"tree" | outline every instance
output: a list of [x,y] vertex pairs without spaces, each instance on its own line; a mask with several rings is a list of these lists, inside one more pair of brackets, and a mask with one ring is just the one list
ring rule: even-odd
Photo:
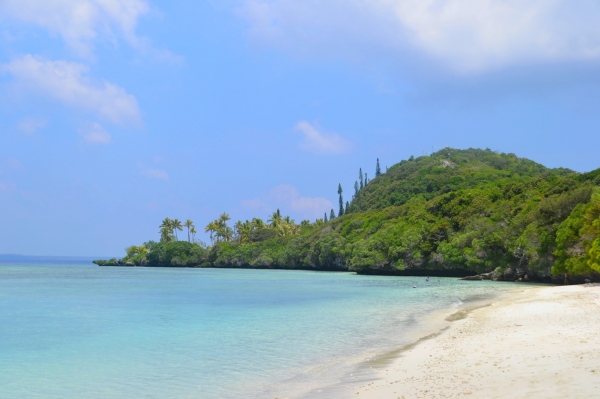
[[188,230],[188,242],[191,242],[190,237],[190,229],[191,229],[195,227],[193,223],[190,219],[187,219],[184,225]]
[[195,243],[195,234],[197,233],[197,229],[196,231],[195,226],[194,226],[192,227],[191,227],[190,231],[192,235],[192,242]]
[[344,213],[344,203],[342,194],[343,192],[341,184],[338,185],[339,203],[339,211],[338,216],[342,216]]
[[167,243],[172,241],[172,230],[169,228],[171,227],[162,227],[160,230],[160,234],[161,236],[160,241],[163,242]]
[[367,175],[367,173],[365,173],[364,178],[364,185],[366,188],[366,184],[367,185],[369,181]]
[[164,219],[159,227],[161,229],[165,228],[168,229],[172,234],[173,226],[172,228],[173,221],[169,218],[168,217]]
[[359,186],[358,181],[355,181],[354,188],[355,192],[354,197],[355,199],[358,195],[359,189]]
[[225,212],[223,212],[219,217],[218,222],[220,226],[226,226],[227,222],[227,221],[231,220],[231,217]]
[[259,218],[253,218],[251,222],[253,229],[263,229],[267,227],[263,220]]
[[304,228],[306,227],[310,227],[311,224],[309,220],[302,220],[300,224],[301,227]]
[[282,219],[281,214],[279,209],[277,209],[277,211],[272,214],[268,220],[269,225],[274,228],[278,226],[281,223]]
[[174,219],[172,222],[172,228],[175,234],[176,240],[177,238],[177,230],[182,231],[183,226],[182,225],[181,221],[177,220],[179,219]]
[[208,223],[206,227],[205,228],[205,232],[209,233],[210,234],[211,244],[214,244],[213,235],[219,228],[217,221],[213,221],[209,223]]
[[379,160],[379,158],[377,158],[376,169],[376,177],[380,176],[381,174],[381,170]]
[[240,244],[245,243],[248,239],[253,229],[252,223],[246,219],[245,223],[240,221],[236,222],[234,228],[235,236],[238,240]]
[[362,168],[360,168],[359,171],[359,179],[360,187],[361,191],[363,189],[365,184],[364,184]]
[[330,216],[330,220],[333,220],[335,217],[335,213],[333,209],[331,209]]
[[327,212],[325,212],[323,220],[324,222],[328,222]]
[[350,202],[346,201],[345,208],[345,214],[348,214],[349,212],[349,203]]

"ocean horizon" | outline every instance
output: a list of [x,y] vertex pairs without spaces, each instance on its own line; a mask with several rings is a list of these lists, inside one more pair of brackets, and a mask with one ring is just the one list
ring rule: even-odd
[[453,278],[433,278],[427,283],[424,277],[364,276],[346,272],[324,272],[273,270],[140,268],[100,267],[88,263],[47,261],[43,262],[0,262],[0,354],[0,398],[139,398],[236,398],[304,397],[341,382],[366,361],[406,345],[428,316],[444,309],[458,309],[470,300],[493,297],[515,287],[511,283],[468,282]]

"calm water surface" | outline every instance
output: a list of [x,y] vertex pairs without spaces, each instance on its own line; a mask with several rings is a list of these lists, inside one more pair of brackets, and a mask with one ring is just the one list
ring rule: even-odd
[[359,276],[349,273],[329,273],[294,271],[140,268],[118,268],[62,262],[29,264],[0,262],[0,398],[253,398],[296,397],[319,386],[334,383],[354,365],[367,358],[396,348],[407,343],[406,333],[417,327],[419,319],[435,310],[459,305],[471,298],[507,291],[507,283],[465,282],[456,279],[434,278],[428,284],[420,277]]

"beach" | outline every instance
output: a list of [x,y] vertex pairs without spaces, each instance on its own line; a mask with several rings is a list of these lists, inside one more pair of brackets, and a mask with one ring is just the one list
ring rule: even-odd
[[483,307],[457,313],[442,331],[403,349],[395,359],[381,364],[374,379],[355,386],[345,387],[354,397],[371,399],[380,398],[573,398],[600,398],[600,285],[580,285],[578,286],[540,287],[528,288]]

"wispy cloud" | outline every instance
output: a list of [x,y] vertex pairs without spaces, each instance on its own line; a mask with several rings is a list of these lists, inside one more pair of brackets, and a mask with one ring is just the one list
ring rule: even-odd
[[241,205],[246,209],[254,211],[269,212],[281,207],[284,211],[291,211],[300,217],[309,218],[318,218],[323,216],[324,212],[329,212],[333,207],[331,202],[325,198],[321,197],[302,197],[293,185],[284,184],[269,190],[261,199],[243,200]]
[[358,0],[349,2],[344,0],[316,1],[272,0],[245,0],[237,12],[248,22],[248,33],[256,41],[285,50],[296,56],[343,57],[368,62],[370,58],[393,58],[403,65],[420,53],[422,60],[461,74],[477,74],[515,66],[546,63],[600,60],[600,3],[594,1],[486,0]]
[[138,19],[143,15],[148,13],[150,9],[146,1],[139,0],[4,0],[0,6],[0,17],[39,27],[61,37],[71,49],[80,55],[87,56],[92,53],[94,42],[98,40],[114,42],[121,38],[130,44],[137,47],[140,43],[140,39],[135,33]]
[[166,170],[149,168],[142,164],[140,164],[141,173],[145,176],[149,178],[154,179],[166,181],[169,181],[169,176],[167,172],[165,171]]
[[17,123],[17,127],[19,131],[28,135],[32,135],[36,133],[40,129],[44,128],[47,124],[43,121],[38,119],[32,118],[26,118],[21,120]]
[[332,153],[339,154],[348,152],[352,147],[351,142],[334,133],[326,133],[322,131],[316,126],[305,121],[297,122],[295,129],[304,135],[304,139],[300,145],[301,148],[309,151],[324,153]]
[[53,99],[67,106],[93,113],[112,123],[120,125],[141,125],[141,117],[136,98],[117,85],[104,81],[95,81],[88,77],[89,68],[83,64],[65,61],[53,61],[31,55],[25,55],[0,66],[0,70],[11,74],[15,79],[15,89],[27,93],[37,93]]
[[98,123],[92,123],[89,127],[79,130],[80,135],[84,138],[85,141],[91,144],[109,144],[112,139],[111,135]]

